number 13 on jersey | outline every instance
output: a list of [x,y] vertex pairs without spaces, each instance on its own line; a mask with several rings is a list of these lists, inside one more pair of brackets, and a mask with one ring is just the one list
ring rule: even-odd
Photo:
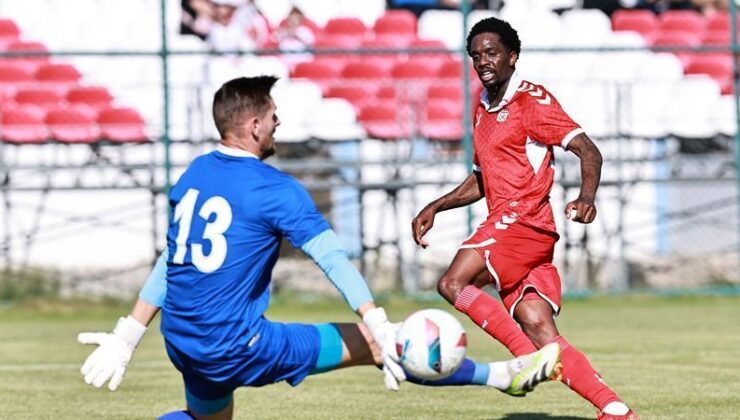
[[[214,220],[206,223],[202,236],[203,240],[209,241],[211,245],[210,253],[205,255],[203,251],[203,244],[193,241],[190,247],[192,264],[200,271],[204,273],[210,273],[216,271],[225,261],[228,245],[224,234],[231,224],[232,220],[232,210],[228,202],[222,196],[213,196],[205,201],[197,212],[198,216],[207,221],[215,214]],[[184,264],[188,250],[187,246],[196,205],[200,191],[190,188],[175,208],[173,223],[177,223],[179,228],[176,240],[176,250],[172,259],[173,264]]]

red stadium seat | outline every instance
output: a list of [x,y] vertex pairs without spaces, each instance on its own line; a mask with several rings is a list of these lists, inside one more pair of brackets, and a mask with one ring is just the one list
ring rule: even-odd
[[396,79],[434,79],[437,75],[437,68],[428,65],[427,61],[415,59],[411,61],[397,63],[391,71],[391,75]]
[[347,64],[341,73],[341,77],[349,79],[368,79],[376,81],[385,81],[390,77],[390,73],[383,67],[377,64],[370,62],[353,62]]
[[375,98],[375,91],[371,87],[359,86],[337,86],[329,89],[324,96],[328,98],[339,98],[344,99],[351,103],[357,112],[361,109]]
[[44,112],[40,109],[32,107],[15,107],[2,110],[0,117],[0,138],[4,142],[12,144],[40,144],[45,142],[49,136],[47,128],[44,123]]
[[727,46],[731,45],[732,40],[731,33],[727,31],[719,30],[710,30],[703,33],[701,37],[701,44],[708,46]]
[[660,14],[658,19],[660,32],[672,31],[678,31],[687,32],[695,34],[701,34],[704,30],[707,23],[703,16],[697,12],[692,10],[669,10]]
[[[652,47],[692,47],[700,45],[700,38],[698,34],[680,31],[675,31],[671,32],[661,32],[656,35],[652,42]],[[695,53],[690,51],[670,51],[680,59],[685,69],[685,67],[692,58]]]
[[[442,51],[440,52],[430,52],[410,53],[410,60],[415,61],[422,60],[426,62],[428,66],[432,67],[436,71],[445,63],[450,61],[453,57],[447,52]],[[447,49],[444,43],[438,40],[431,40],[417,39],[409,44],[409,48],[414,49],[428,49],[445,50]]]
[[91,107],[98,111],[108,108],[113,100],[113,98],[109,91],[105,87],[93,86],[85,87],[79,86],[71,89],[67,92],[66,99],[71,105],[86,105]]
[[14,101],[20,105],[32,105],[43,109],[47,111],[61,106],[64,100],[64,96],[57,90],[38,87],[20,89],[15,93]]
[[97,121],[101,131],[101,139],[119,143],[130,142],[140,143],[149,141],[145,129],[145,123],[142,117],[136,110],[129,108],[111,108],[100,112],[98,116]]
[[653,12],[646,10],[632,10],[624,9],[615,11],[612,17],[612,27],[614,31],[630,31],[637,32],[647,39],[651,38],[658,28],[658,20]]
[[34,76],[37,81],[62,89],[65,91],[77,84],[82,77],[78,70],[73,65],[58,63],[48,63],[39,67]]
[[459,83],[455,83],[453,84],[449,83],[447,84],[436,84],[429,87],[427,91],[427,100],[430,102],[434,102],[442,100],[455,102],[461,105],[463,98],[463,93]]
[[37,42],[24,42],[20,41],[9,44],[7,50],[10,52],[19,52],[46,53],[48,54],[27,56],[7,57],[2,60],[14,65],[23,67],[32,73],[36,73],[37,69],[49,61],[48,49],[44,44]]
[[412,12],[402,9],[388,10],[380,17],[376,20],[373,26],[373,30],[377,36],[380,34],[387,34],[391,33],[398,34],[411,34],[415,35],[417,32],[417,18]]
[[421,134],[425,137],[431,140],[450,141],[458,141],[464,136],[463,123],[463,108],[461,102],[445,100],[436,100],[428,102],[423,123],[421,125]]
[[[355,57],[356,60],[362,62],[371,62],[383,67],[386,71],[390,71],[393,67],[395,65],[401,61],[401,56],[396,53],[379,53],[364,53]],[[361,48],[365,50],[389,50],[401,47],[403,47],[398,45],[390,45],[387,43],[390,39],[378,39],[374,40],[367,40],[362,43]]]
[[53,139],[63,143],[91,143],[96,142],[99,138],[99,131],[95,121],[96,117],[95,113],[91,108],[75,107],[65,107],[56,109],[51,111],[46,115],[45,122],[50,132]]
[[13,65],[6,62],[7,63],[0,64],[0,94],[4,96],[14,96],[17,90],[35,84],[34,75],[24,68]]
[[719,31],[730,32],[731,22],[730,18],[729,13],[725,12],[716,12],[707,17],[706,28],[707,31]]
[[696,55],[686,67],[686,74],[705,74],[710,76],[720,85],[723,94],[727,94],[731,93],[732,87],[732,78],[733,70],[731,57],[719,55]]
[[358,119],[370,137],[381,139],[405,139],[411,137],[411,126],[407,117],[400,115],[395,104],[391,103],[376,103],[365,106],[358,115]]
[[328,35],[357,36],[365,37],[367,32],[367,28],[360,18],[350,17],[340,17],[329,19],[324,28],[324,33]]
[[340,74],[337,68],[329,64],[314,61],[312,62],[305,62],[297,64],[292,73],[291,77],[295,79],[308,79],[319,85],[323,93],[324,92],[333,85],[337,84],[340,79]]
[[4,49],[11,43],[15,41],[19,38],[20,34],[20,30],[16,24],[13,20],[4,18],[0,18],[0,50]]

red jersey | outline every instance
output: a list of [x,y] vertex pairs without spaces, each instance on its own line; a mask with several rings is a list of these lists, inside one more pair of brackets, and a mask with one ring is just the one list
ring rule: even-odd
[[487,222],[496,224],[496,228],[505,229],[506,225],[516,221],[552,232],[557,232],[549,199],[554,177],[554,159],[552,146],[566,147],[569,141],[584,131],[565,112],[555,98],[544,87],[519,79],[515,73],[511,78],[503,99],[497,107],[490,107],[486,89],[481,93],[481,101],[474,114],[473,125],[474,169],[481,172],[489,212]]

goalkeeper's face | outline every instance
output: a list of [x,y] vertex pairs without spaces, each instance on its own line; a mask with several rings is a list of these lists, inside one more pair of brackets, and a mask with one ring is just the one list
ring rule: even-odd
[[498,34],[494,33],[481,33],[472,38],[469,54],[472,59],[474,68],[484,87],[488,89],[504,83],[509,80],[514,71],[514,68],[518,55],[507,47],[502,43]]

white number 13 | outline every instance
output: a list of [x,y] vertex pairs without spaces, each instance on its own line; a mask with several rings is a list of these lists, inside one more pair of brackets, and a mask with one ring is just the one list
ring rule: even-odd
[[[211,251],[207,256],[203,252],[203,245],[199,243],[193,243],[191,247],[192,262],[199,271],[206,273],[210,273],[220,268],[225,260],[228,247],[224,233],[232,223],[232,211],[230,206],[224,198],[219,196],[214,196],[205,201],[198,212],[199,216],[207,221],[215,213],[215,219],[211,222],[206,223],[202,238],[211,242]],[[183,265],[187,251],[187,240],[189,235],[196,202],[200,191],[191,188],[186,193],[176,207],[173,221],[179,224],[179,230],[176,239],[176,251],[173,257],[173,263]]]

